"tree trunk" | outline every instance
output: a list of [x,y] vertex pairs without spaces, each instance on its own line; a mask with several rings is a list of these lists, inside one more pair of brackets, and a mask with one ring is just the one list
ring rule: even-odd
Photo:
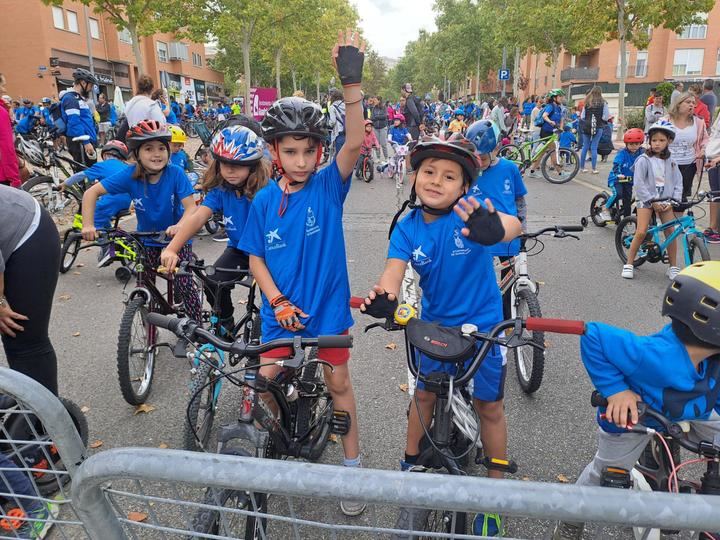
[[317,101],[320,102],[320,75],[319,71],[317,72],[316,73],[316,93]]
[[292,82],[293,88],[293,92],[296,92],[297,90],[297,85],[296,72],[295,68],[292,68],[291,70]]
[[476,73],[475,94],[475,100],[479,100],[480,91],[479,93],[480,83],[480,57],[478,56],[477,60],[476,69]]
[[620,47],[620,71],[618,97],[618,116],[616,123],[618,127],[617,132],[617,140],[622,140],[624,129],[623,125],[625,121],[624,106],[626,78],[627,72],[627,56],[626,52],[627,46],[625,22],[625,0],[617,0],[618,12],[617,25],[618,23],[618,36]]
[[551,77],[552,83],[552,89],[557,88],[556,84],[557,76],[556,70],[559,57],[559,49],[555,47],[552,51],[552,62],[551,67],[552,73]]
[[519,89],[518,84],[519,86],[520,72],[520,48],[516,46],[515,49],[514,63],[513,76],[513,95],[518,97]]
[[537,83],[538,76],[539,60],[539,53],[536,53],[535,58],[535,64],[533,81],[534,91],[533,93],[536,95],[538,94]]
[[145,71],[142,53],[140,46],[139,36],[137,32],[137,26],[134,22],[128,21],[127,29],[131,36],[132,48],[138,70],[138,75],[145,73]]
[[252,105],[250,102],[251,74],[250,59],[251,41],[256,20],[247,21],[247,26],[244,27],[242,33],[242,42],[243,64],[245,82],[244,101],[244,110],[245,114],[250,115],[252,114]]
[[278,99],[282,97],[281,88],[281,54],[282,50],[278,47],[275,54],[275,63],[276,79],[277,97]]

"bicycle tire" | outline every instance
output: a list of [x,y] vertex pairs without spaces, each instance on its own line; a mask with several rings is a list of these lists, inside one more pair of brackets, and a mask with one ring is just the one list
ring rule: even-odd
[[521,170],[525,161],[525,156],[522,148],[517,145],[513,144],[509,144],[500,148],[498,152],[498,156],[509,160],[515,163]]
[[711,260],[711,257],[705,241],[697,236],[694,236],[689,239],[688,244],[688,248],[690,256],[691,263],[699,262],[695,260],[695,255],[699,253],[700,260],[705,261]]
[[[623,264],[627,264],[627,250],[635,232],[637,223],[636,216],[632,215],[624,218],[618,223],[615,233],[615,244],[617,253]],[[637,254],[634,263],[634,267],[639,267],[646,261],[646,257]],[[628,242],[627,248],[625,246],[626,242]]]
[[363,161],[362,179],[367,183],[372,181],[374,177],[374,165],[372,159],[366,157]]
[[[208,488],[205,493],[204,504],[225,507],[230,503],[230,508],[267,513],[267,495],[262,493],[256,493],[220,488]],[[193,531],[202,534],[221,535],[236,538],[242,527],[242,522],[235,526],[230,526],[219,510],[201,509],[193,517],[191,526]],[[266,537],[267,525],[267,519],[254,516],[238,514],[230,514],[245,522],[245,540],[258,540]],[[251,453],[240,447],[222,452],[226,454],[250,457]]]
[[60,273],[67,273],[72,267],[80,251],[81,237],[77,235],[73,235],[72,233],[78,233],[73,229],[68,229],[64,235],[61,251]]
[[600,212],[604,209],[608,199],[608,195],[605,191],[594,196],[590,204],[590,217],[594,225],[598,227],[606,227],[607,223],[605,220],[600,219]]
[[404,534],[400,531],[437,532],[451,534],[467,534],[467,513],[442,510],[435,510],[408,508],[401,507],[394,527],[399,531],[391,535],[391,540],[419,540],[427,538],[425,536],[409,533]]
[[[554,152],[550,151],[545,154],[542,159],[540,168],[544,178],[549,182],[555,184],[563,184],[568,182],[576,176],[579,170],[579,160],[577,155],[574,151],[567,149],[560,149],[559,153],[561,161],[564,164],[559,174],[566,172],[566,167],[570,166],[571,168],[567,171],[567,175],[556,178],[550,177],[550,160],[553,155],[554,157]],[[566,158],[570,158],[571,162],[565,162]]]
[[[196,398],[189,403],[187,412],[185,416],[183,433],[184,449],[192,451],[207,451],[217,409],[217,402],[215,395],[217,382],[213,380],[218,379],[214,373],[215,367],[201,362],[192,378],[189,389],[189,400],[198,393]],[[206,411],[202,427],[198,427],[198,422],[201,410]],[[200,441],[196,440],[196,433]]]
[[22,190],[32,195],[42,207],[47,209],[49,204],[49,196],[52,192],[52,188],[55,184],[51,176],[36,176],[29,179],[24,183],[22,185]]
[[[144,323],[149,312],[144,296],[137,296],[129,301],[122,316],[118,338],[117,363],[118,376],[121,393],[126,402],[131,405],[140,405],[146,401],[151,391],[155,364],[155,351],[147,349],[153,346],[157,330],[154,326]],[[138,378],[131,371],[131,353],[133,325],[138,315],[144,331],[142,339],[142,345],[145,352],[145,358],[143,374],[139,379],[140,384],[136,392],[133,383],[138,382]]]
[[[544,350],[527,345],[522,347],[512,349],[515,365],[516,375],[521,388],[525,394],[532,394],[540,388],[544,373]],[[517,292],[516,301],[517,316],[524,319],[528,317],[542,317],[540,306],[537,296],[530,289],[522,289]],[[532,342],[544,347],[544,332],[526,332],[532,335]],[[523,303],[528,307],[525,311],[520,308]],[[527,359],[532,365],[528,367]]]

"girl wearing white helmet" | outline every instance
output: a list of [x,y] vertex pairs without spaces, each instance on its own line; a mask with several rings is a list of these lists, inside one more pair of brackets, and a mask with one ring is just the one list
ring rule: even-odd
[[[622,278],[630,279],[634,278],[634,260],[646,234],[653,211],[657,214],[663,223],[675,218],[670,200],[660,201],[656,199],[672,199],[680,201],[683,190],[683,181],[678,165],[672,160],[669,145],[675,137],[675,128],[666,120],[660,120],[651,126],[647,133],[650,145],[646,152],[638,157],[634,165],[634,180],[637,204],[637,226],[634,238],[628,251],[627,263],[622,268]],[[668,247],[667,252],[670,263],[667,273],[668,279],[674,279],[678,272],[677,262],[676,243],[672,242]],[[665,235],[669,235],[673,229],[668,229]]]

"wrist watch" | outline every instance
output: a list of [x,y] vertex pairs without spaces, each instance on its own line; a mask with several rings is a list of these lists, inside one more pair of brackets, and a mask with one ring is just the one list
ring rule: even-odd
[[0,295],[0,308],[6,307],[8,305],[6,297],[4,295]]

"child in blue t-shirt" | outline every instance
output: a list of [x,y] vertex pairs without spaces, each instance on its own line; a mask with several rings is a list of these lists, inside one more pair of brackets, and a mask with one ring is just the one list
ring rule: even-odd
[[[161,255],[161,263],[171,273],[179,261],[182,248],[217,212],[223,214],[223,225],[228,237],[227,247],[215,263],[216,268],[239,268],[246,274],[249,267],[248,254],[239,247],[252,200],[258,191],[267,184],[269,165],[263,158],[264,143],[252,130],[235,124],[218,132],[212,140],[210,151],[215,161],[208,167],[202,186],[206,194],[202,203],[190,218],[184,221],[183,225]],[[220,289],[220,324],[230,332],[234,326],[231,287]],[[218,271],[208,276],[214,283],[230,281],[238,277],[238,273]],[[216,289],[208,292],[212,297],[219,293]]]
[[[479,171],[474,145],[461,135],[448,141],[437,139],[424,139],[415,146],[410,155],[412,167],[416,171],[413,191],[419,203],[392,231],[385,270],[360,309],[373,316],[381,317],[392,316],[408,261],[419,275],[422,292],[422,319],[451,327],[473,324],[481,331],[487,331],[503,319],[500,294],[495,278],[490,246],[500,241],[509,242],[521,232],[520,221],[515,217],[496,211],[491,201],[485,198],[485,207],[473,197],[463,198]],[[498,347],[494,347],[482,363],[474,378],[473,401],[482,425],[481,438],[487,456],[502,459],[506,457],[507,428],[503,408],[503,387],[505,363]],[[420,441],[424,434],[422,417],[426,426],[432,417],[435,395],[424,390],[420,380],[410,408],[405,455],[400,468],[406,471],[416,463],[420,453]],[[495,514],[477,514],[473,530],[486,535],[502,534],[501,519]],[[454,364],[442,363],[420,354],[420,374],[453,370]],[[489,477],[501,477],[501,471],[489,470]]]
[[187,136],[181,127],[173,125],[169,125],[168,128],[171,134],[170,149],[170,163],[179,167],[187,173],[191,173],[194,172],[194,165],[188,154],[184,151],[184,145],[187,141]]
[[[123,170],[108,178],[103,179],[86,191],[83,197],[82,213],[83,223],[82,235],[85,240],[92,241],[96,238],[94,219],[97,199],[106,193],[115,194],[124,193],[130,195],[135,211],[138,231],[164,233],[172,237],[179,230],[181,223],[192,215],[195,208],[192,186],[182,169],[169,163],[169,147],[171,136],[165,125],[153,120],[144,120],[128,130],[127,144],[133,155],[136,165]],[[201,320],[201,305],[199,295],[193,279],[189,276],[176,276],[175,289],[183,300],[187,315],[195,320]],[[154,268],[159,267],[162,244],[152,237],[143,239],[148,265]],[[179,253],[182,260],[191,260],[193,256],[190,244],[185,244]],[[184,214],[179,224],[177,217],[183,210]]]
[[391,126],[388,132],[389,137],[392,142],[399,145],[404,145],[411,141],[412,137],[405,126],[405,119],[404,115],[399,113],[394,116],[393,121],[393,126]]
[[[576,483],[580,485],[600,485],[605,469],[611,467],[632,470],[653,435],[627,431],[639,421],[637,403],[641,401],[671,421],[690,421],[689,439],[694,442],[715,440],[720,434],[720,312],[717,308],[720,303],[720,261],[707,261],[687,267],[678,274],[667,288],[662,305],[662,314],[672,321],[658,332],[648,336],[638,336],[629,331],[600,323],[589,323],[581,342],[582,361],[596,389],[609,401],[607,408],[598,410],[598,449],[591,463],[587,465]],[[558,523],[553,538],[581,538],[583,524]],[[659,428],[653,422],[648,427]]]
[[[467,133],[467,138],[475,145],[480,169],[480,173],[473,183],[468,195],[481,199],[489,198],[498,211],[517,217],[521,223],[523,232],[526,232],[527,205],[525,197],[527,190],[519,170],[516,164],[497,155],[501,136],[501,129],[492,120],[480,120],[471,125]],[[520,239],[516,238],[508,243],[499,243],[491,247],[491,253],[503,262],[519,254]],[[510,290],[503,295],[503,316],[506,320],[511,317]],[[501,280],[512,270],[509,266],[501,271]]]
[[570,149],[577,144],[576,133],[576,122],[571,122],[564,125],[563,130],[559,136],[559,148],[564,149]]
[[[321,170],[317,170],[322,154],[322,143],[328,135],[325,119],[319,106],[299,97],[284,98],[274,102],[262,121],[263,136],[269,145],[277,177],[254,197],[239,248],[249,253],[251,271],[263,293],[262,320],[262,340],[266,341],[298,335],[309,337],[346,334],[353,323],[349,306],[350,293],[342,222],[343,206],[351,185],[350,179],[364,140],[364,124],[361,87],[364,44],[358,49],[359,35],[348,32],[335,45],[334,56],[346,103],[346,140],[333,162]],[[317,357],[331,364],[335,370],[324,368],[324,377],[333,398],[336,411],[344,411],[349,421],[349,431],[342,439],[346,466],[360,466],[360,454],[355,400],[348,367],[349,349],[320,349]],[[262,367],[260,373],[267,378],[273,378],[281,368],[273,363],[279,358],[287,358],[292,352],[288,349],[267,352],[262,360],[273,362]],[[358,515],[364,511],[365,504],[342,500],[341,511],[347,515]],[[271,398],[263,394],[271,406],[276,406]]]
[[607,222],[613,219],[608,211],[619,198],[622,203],[620,216],[625,217],[630,216],[632,203],[634,166],[636,160],[642,153],[642,144],[646,138],[642,129],[636,128],[630,128],[624,135],[625,148],[619,151],[613,161],[613,165],[608,178],[608,185],[612,190],[612,195],[607,200],[603,211],[599,214],[599,218]]

